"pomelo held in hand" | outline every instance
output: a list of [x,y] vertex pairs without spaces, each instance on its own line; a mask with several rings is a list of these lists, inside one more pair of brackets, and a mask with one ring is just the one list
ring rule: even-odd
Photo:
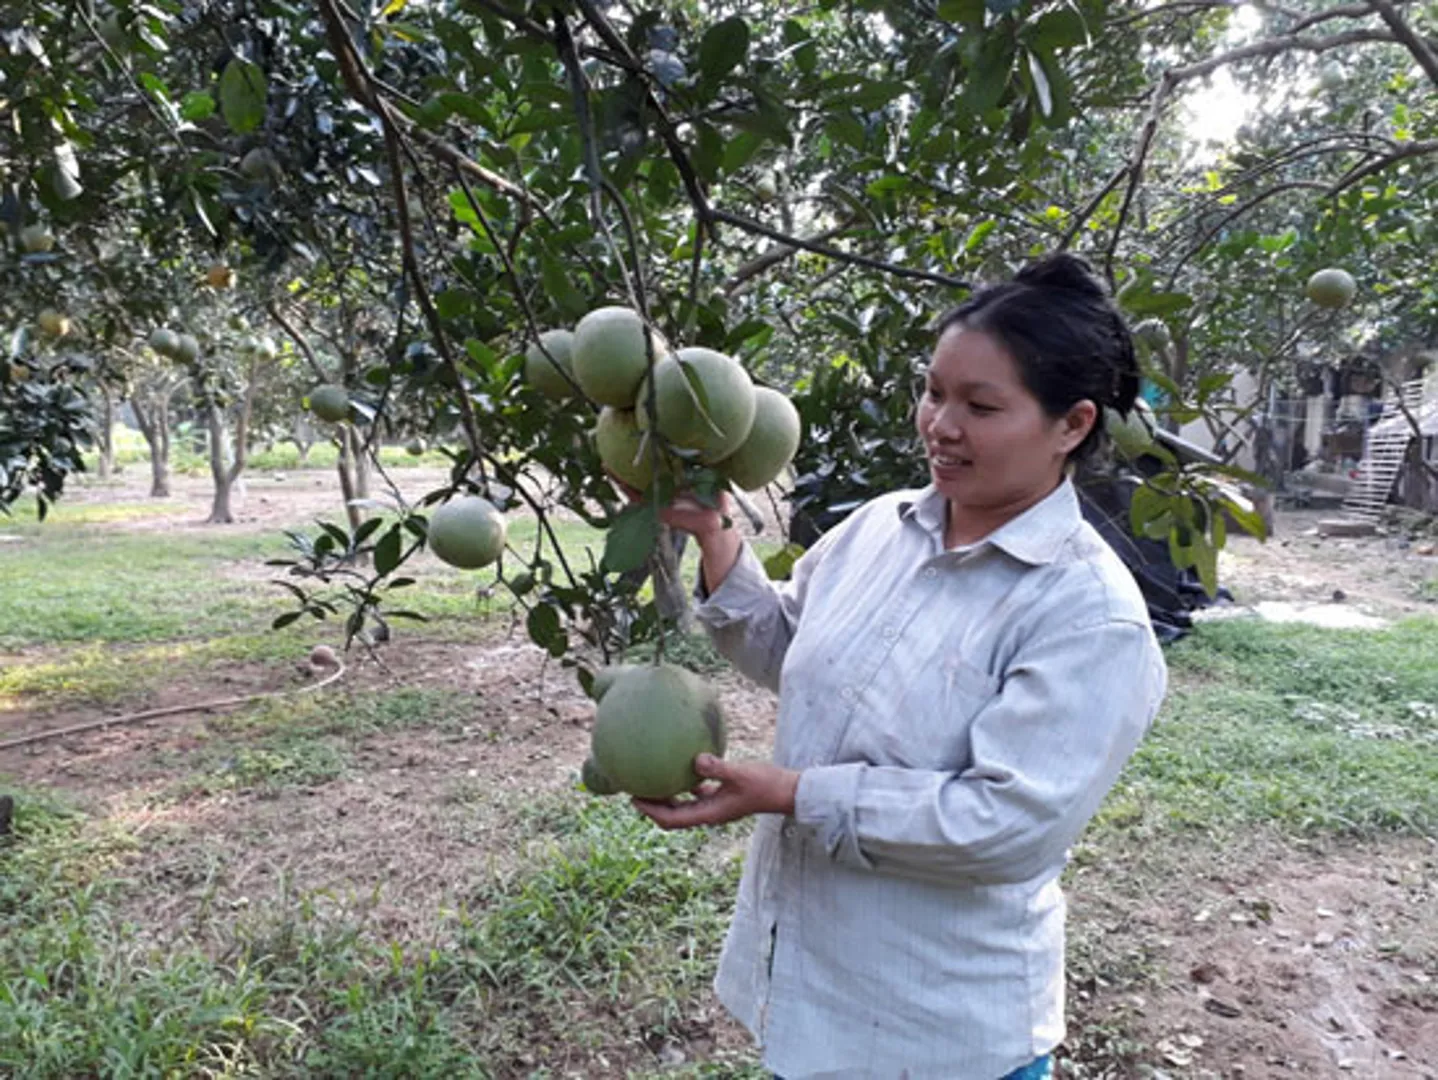
[[337,423],[348,419],[350,410],[348,394],[343,387],[331,384],[324,384],[311,391],[308,396],[310,410],[319,418],[328,422]]
[[[755,415],[755,390],[747,373],[735,360],[712,349],[685,348],[657,363],[654,370],[655,404],[659,432],[675,446],[699,451],[699,459],[708,465],[717,462],[733,453],[747,437]],[[649,427],[648,379],[640,383],[633,403],[641,431]],[[703,387],[702,399],[691,384],[690,376]]]
[[1310,277],[1306,286],[1306,294],[1311,301],[1321,307],[1332,309],[1340,309],[1348,306],[1352,301],[1356,293],[1356,284],[1352,276],[1344,270],[1337,268],[1327,268],[1317,272]]
[[467,496],[450,501],[435,511],[429,521],[427,539],[429,548],[441,561],[461,569],[478,569],[497,561],[503,552],[507,534],[507,522],[503,514],[487,500],[476,496]]
[[732,482],[745,491],[755,491],[774,481],[792,461],[800,442],[801,422],[798,412],[786,396],[772,388],[758,387],[755,391],[755,416],[747,438],[732,455],[720,462],[718,468]]
[[666,799],[693,789],[701,781],[693,767],[694,758],[702,752],[723,756],[726,744],[726,724],[716,691],[705,680],[683,668],[667,664],[645,665],[625,669],[616,674],[598,704],[591,739],[591,755],[597,771],[620,791],[646,799]]
[[641,316],[631,308],[611,306],[597,309],[584,316],[575,328],[572,346],[573,375],[584,393],[597,404],[632,409],[639,384],[647,372],[648,358],[646,332],[651,342],[656,362],[665,355],[668,346],[657,332],[647,331]]
[[551,399],[562,400],[574,396],[574,387],[555,366],[555,362],[572,377],[574,372],[572,360],[574,335],[570,330],[556,329],[543,332],[539,336],[539,342],[530,345],[525,354],[525,381]]

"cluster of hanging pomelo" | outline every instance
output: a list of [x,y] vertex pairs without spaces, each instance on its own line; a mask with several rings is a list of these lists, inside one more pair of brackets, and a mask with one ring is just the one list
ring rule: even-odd
[[737,487],[755,491],[776,479],[791,462],[799,443],[801,419],[785,395],[765,387],[756,387],[743,367],[731,357],[711,349],[696,347],[674,349],[631,308],[609,305],[587,313],[572,331],[557,329],[544,332],[525,354],[525,381],[556,401],[580,394],[602,407],[593,432],[598,457],[612,474],[633,488],[647,488],[658,469],[678,474],[684,458],[712,467]]

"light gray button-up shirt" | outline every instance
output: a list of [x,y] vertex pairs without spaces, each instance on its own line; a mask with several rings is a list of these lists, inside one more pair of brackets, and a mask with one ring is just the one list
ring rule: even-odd
[[810,548],[783,585],[770,582],[748,546],[722,584],[696,611],[718,647],[745,675],[780,692],[774,761],[802,772],[794,817],[759,816],[716,981],[718,996],[763,1045],[765,1065],[784,1077],[994,1080],[1052,1050],[1064,1037],[1064,901],[1057,881],[1068,853],[1159,710],[1167,673],[1140,591],[1124,565],[1081,516],[1073,486],[1066,480],[1051,495],[977,544],[944,550],[945,499],[932,488],[884,496],[863,507]]

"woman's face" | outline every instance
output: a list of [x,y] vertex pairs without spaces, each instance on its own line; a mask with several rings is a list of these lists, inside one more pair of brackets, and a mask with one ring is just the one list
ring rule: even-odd
[[1051,418],[1023,384],[1015,361],[996,339],[981,331],[955,326],[944,332],[935,349],[917,410],[917,427],[925,447],[934,485],[957,508],[989,513],[1012,508],[1018,512],[1049,494],[1059,483],[1068,453],[1081,443],[1098,414],[1093,402],[1079,401],[1065,417]]

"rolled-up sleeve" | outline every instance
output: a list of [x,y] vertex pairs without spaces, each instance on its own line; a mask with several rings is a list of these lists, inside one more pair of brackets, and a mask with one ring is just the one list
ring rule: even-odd
[[747,542],[742,547],[737,561],[717,590],[705,597],[701,580],[696,586],[696,618],[707,631],[717,650],[748,678],[777,692],[785,655],[799,623],[809,582],[837,530],[824,536],[795,563],[789,582],[777,583],[769,579],[759,559]]
[[1022,650],[1005,671],[1000,690],[970,721],[971,762],[957,773],[852,763],[805,768],[797,790],[795,818],[816,830],[829,855],[842,864],[910,877],[989,884],[1023,882],[1063,865],[1065,853],[1091,819],[1154,718],[1166,688],[1166,668],[1149,627],[1132,621],[1118,620],[1058,631]]

